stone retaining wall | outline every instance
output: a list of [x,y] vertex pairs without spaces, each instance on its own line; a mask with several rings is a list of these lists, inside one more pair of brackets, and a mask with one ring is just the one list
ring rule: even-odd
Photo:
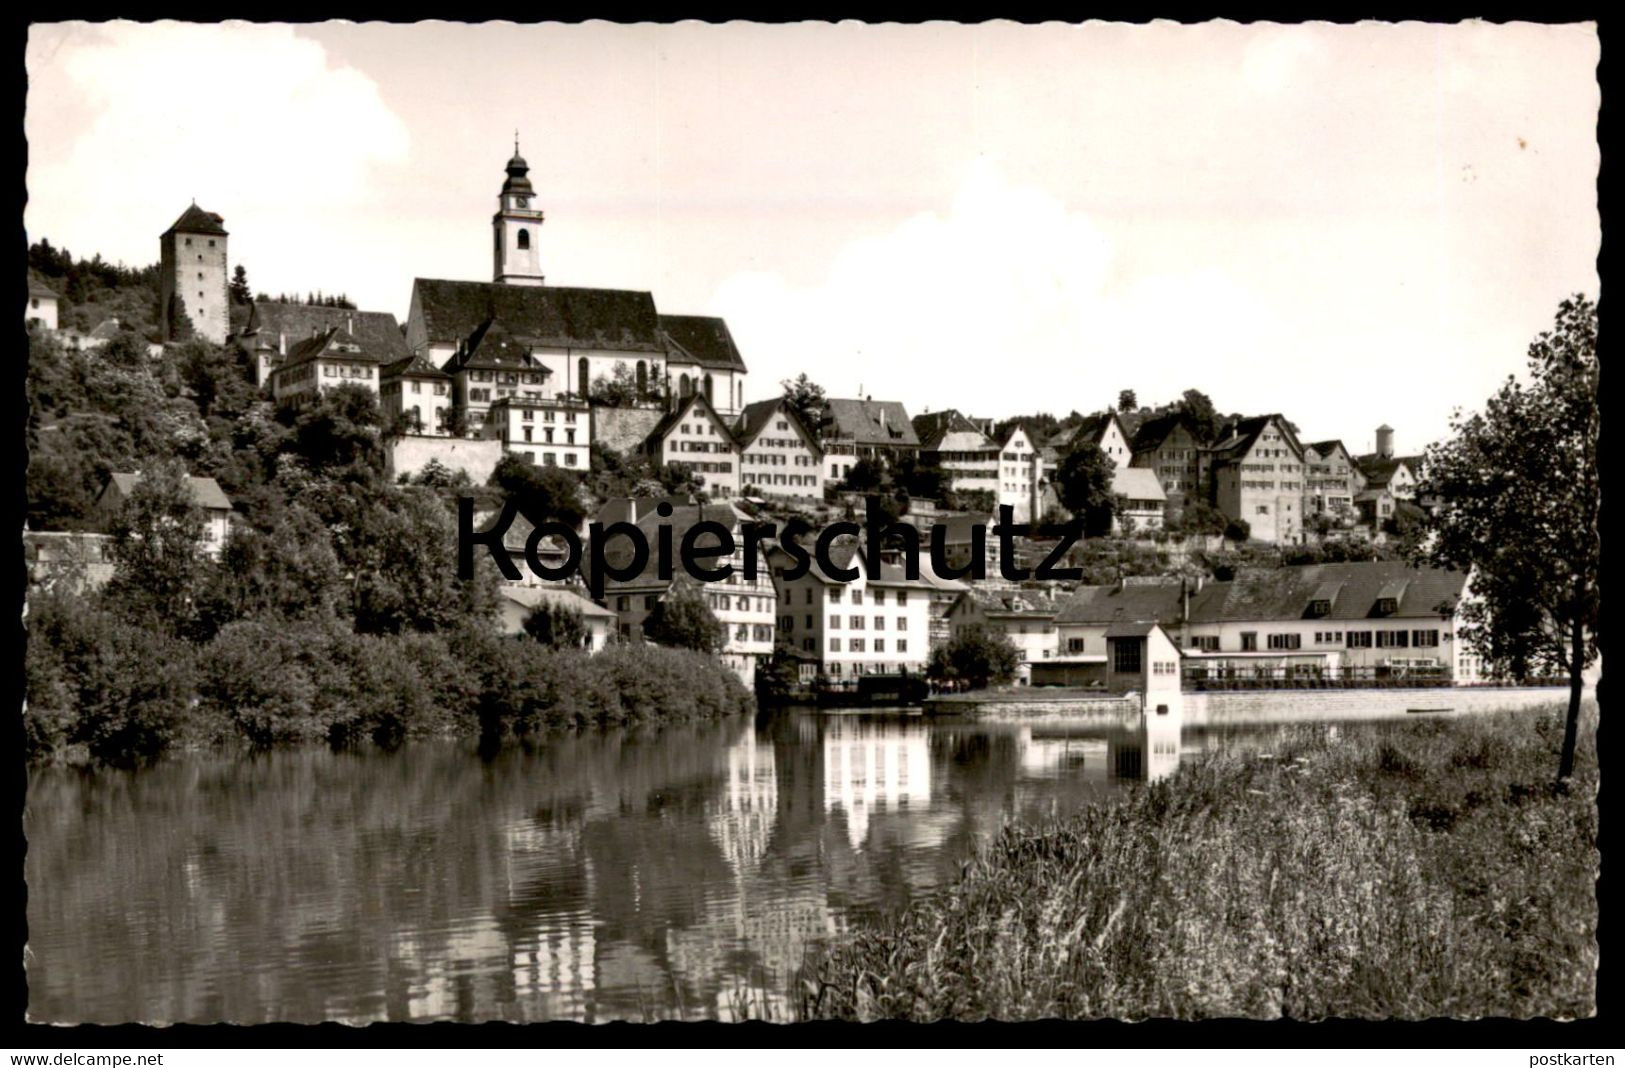
[[1409,715],[1411,709],[1447,709],[1457,713],[1567,705],[1568,687],[1431,687],[1410,689],[1186,692],[1181,701],[1185,724],[1214,724],[1309,720],[1381,718]]

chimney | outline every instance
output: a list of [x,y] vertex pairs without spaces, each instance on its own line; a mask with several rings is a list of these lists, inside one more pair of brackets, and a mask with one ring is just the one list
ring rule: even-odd
[[1188,580],[1182,578],[1181,583],[1181,625],[1188,624],[1190,615],[1190,592]]
[[278,351],[280,355],[286,355],[286,335],[284,331],[279,331],[278,336]]
[[1384,459],[1391,459],[1394,455],[1394,429],[1385,424],[1376,429],[1376,449],[1379,456]]

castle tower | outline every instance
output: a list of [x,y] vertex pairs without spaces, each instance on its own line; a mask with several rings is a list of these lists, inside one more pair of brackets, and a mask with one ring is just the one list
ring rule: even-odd
[[1376,429],[1376,449],[1379,456],[1385,459],[1391,459],[1394,455],[1394,429],[1385,424]]
[[224,343],[229,330],[227,234],[221,216],[202,210],[194,202],[161,237],[161,334],[165,341],[178,340],[177,329],[183,315],[189,320],[195,335],[216,343]]
[[544,220],[543,212],[534,205],[534,192],[528,176],[528,163],[520,156],[516,135],[514,155],[506,166],[507,177],[502,188],[499,200],[499,211],[493,216],[494,258],[494,282],[521,285],[542,285],[544,281],[539,258],[540,229]]

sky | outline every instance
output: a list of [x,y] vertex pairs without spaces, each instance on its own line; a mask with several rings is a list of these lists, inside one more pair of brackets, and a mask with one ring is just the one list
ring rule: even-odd
[[983,417],[1099,410],[1128,388],[1149,405],[1201,388],[1223,412],[1284,413],[1309,441],[1340,437],[1354,452],[1369,451],[1377,424],[1393,425],[1402,454],[1447,434],[1451,410],[1480,408],[1569,293],[1597,295],[1598,41],[1594,25],[946,24],[643,25],[114,23],[34,24],[27,43],[28,234],[81,254],[139,266],[158,261],[158,237],[192,201],[225,217],[232,263],[245,265],[255,291],[334,291],[405,320],[414,277],[490,280],[492,215],[516,131],[546,218],[539,247],[549,284],[651,290],[662,313],[724,315],[750,369],[747,400],[776,395],[779,380],[805,372],[832,395],[901,399],[912,413],[952,407]]

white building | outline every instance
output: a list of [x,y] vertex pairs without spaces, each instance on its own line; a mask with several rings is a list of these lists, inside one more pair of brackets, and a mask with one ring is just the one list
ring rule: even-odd
[[25,315],[25,326],[51,331],[57,331],[59,323],[59,299],[56,292],[30,273],[28,291],[28,305]]
[[644,448],[653,463],[659,465],[679,463],[700,475],[705,491],[716,500],[738,496],[740,492],[740,449],[728,424],[701,394],[689,394],[676,402],[676,406],[659,421],[647,439]]
[[555,608],[580,613],[586,631],[583,648],[590,652],[598,652],[606,646],[616,631],[616,614],[589,600],[574,590],[553,586],[503,584],[499,589],[499,626],[504,634],[515,636],[525,633],[525,624],[536,611]]
[[[188,481],[194,501],[204,514],[205,523],[200,542],[203,552],[217,559],[229,534],[233,505],[214,478],[189,476]],[[110,527],[136,487],[144,477],[142,473],[114,472],[94,503],[93,510],[105,527]]]
[[536,399],[508,396],[491,403],[483,429],[484,436],[501,440],[505,452],[518,456],[535,465],[557,467],[576,472],[586,472],[590,466],[591,422],[589,405],[571,398],[548,398]]
[[314,402],[321,394],[343,385],[357,385],[377,396],[382,362],[380,354],[367,348],[352,334],[338,327],[333,327],[316,336],[297,343],[273,371],[273,394],[278,404],[304,405]]
[[824,484],[823,453],[815,436],[786,401],[782,397],[746,405],[734,427],[734,435],[739,451],[741,492],[751,488],[762,497],[822,501]]
[[[801,654],[813,673],[837,681],[850,681],[863,674],[923,674],[930,651],[932,586],[922,579],[908,580],[901,564],[883,562],[879,574],[871,576],[857,542],[849,539],[833,546],[829,557],[838,570],[853,569],[857,576],[849,581],[825,573],[813,557],[804,575],[790,580],[781,571],[791,566],[789,555],[777,550],[773,555],[779,628],[784,640]],[[811,556],[813,543],[810,539],[803,543]]]

